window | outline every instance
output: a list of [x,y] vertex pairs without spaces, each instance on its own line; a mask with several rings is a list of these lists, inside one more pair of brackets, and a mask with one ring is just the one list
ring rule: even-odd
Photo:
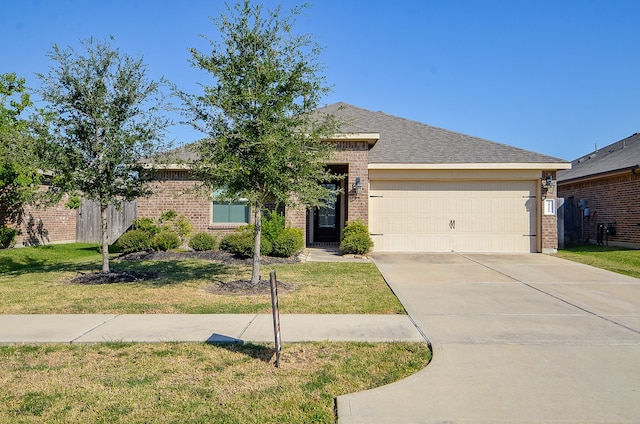
[[245,198],[235,202],[218,201],[214,199],[217,193],[214,193],[214,198],[212,212],[212,223],[216,224],[223,223],[232,223],[245,224],[249,223],[249,206]]

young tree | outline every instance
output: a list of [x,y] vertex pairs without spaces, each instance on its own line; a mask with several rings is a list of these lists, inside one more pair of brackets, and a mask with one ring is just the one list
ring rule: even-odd
[[280,8],[265,11],[261,5],[254,5],[248,0],[244,0],[233,6],[227,5],[227,14],[213,20],[221,36],[221,42],[209,41],[212,47],[210,54],[191,49],[193,65],[212,74],[214,86],[204,86],[204,93],[196,97],[182,93],[192,125],[210,136],[196,145],[199,158],[193,165],[194,171],[210,190],[218,190],[218,200],[229,201],[246,198],[252,209],[254,226],[254,249],[252,279],[254,285],[259,282],[261,215],[267,201],[290,206],[294,202],[309,206],[321,205],[333,193],[319,184],[332,178],[324,165],[331,152],[330,144],[323,141],[338,130],[336,120],[330,115],[320,118],[311,113],[317,109],[321,97],[329,91],[317,60],[320,50],[310,35],[293,35],[295,19],[307,5],[294,8],[284,17]]
[[[0,74],[0,230],[6,236],[10,233],[12,239],[16,232],[15,228],[10,230],[9,225],[19,225],[22,219],[24,205],[33,200],[38,189],[41,175],[38,171],[36,156],[34,152],[34,139],[30,121],[20,116],[25,110],[32,106],[29,94],[26,92],[25,79],[17,77],[15,73]],[[0,233],[0,239],[4,238]]]
[[39,74],[43,84],[39,92],[45,102],[53,157],[49,164],[54,173],[52,188],[65,192],[80,192],[84,197],[98,202],[101,212],[102,256],[102,272],[109,272],[107,206],[113,203],[117,208],[124,201],[151,194],[149,183],[153,173],[146,170],[142,160],[166,149],[163,140],[170,121],[162,113],[165,108],[162,83],[147,79],[147,69],[140,58],[134,58],[115,49],[108,43],[90,39],[81,41],[85,52],[78,52],[72,48],[60,49],[56,44],[48,55],[54,63],[47,75]]

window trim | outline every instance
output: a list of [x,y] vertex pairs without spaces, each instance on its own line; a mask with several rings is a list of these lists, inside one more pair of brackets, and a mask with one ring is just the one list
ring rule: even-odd
[[[215,201],[216,193],[221,192],[218,190],[213,193],[211,201],[209,202],[210,208],[210,226],[219,227],[237,227],[250,224],[250,213],[250,206],[247,198],[241,198],[233,202]],[[228,217],[232,217],[231,210],[232,207],[244,207],[244,221],[215,221],[215,216],[214,209],[216,205],[221,206],[227,206],[229,209]]]

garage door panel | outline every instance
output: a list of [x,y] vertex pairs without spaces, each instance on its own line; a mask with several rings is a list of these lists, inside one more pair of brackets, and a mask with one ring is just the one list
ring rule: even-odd
[[371,180],[370,229],[372,233],[381,235],[374,236],[375,249],[379,251],[428,251],[525,252],[535,251],[535,237],[530,236],[535,233],[536,205],[534,181],[383,181]]

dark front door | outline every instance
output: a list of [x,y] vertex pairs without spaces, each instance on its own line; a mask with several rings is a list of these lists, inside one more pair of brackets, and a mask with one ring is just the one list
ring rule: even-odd
[[[314,209],[314,242],[338,242],[340,237],[340,196],[336,195],[329,201],[327,206]],[[335,183],[331,183],[329,184],[323,184],[323,186],[332,190],[336,190],[340,187]]]

